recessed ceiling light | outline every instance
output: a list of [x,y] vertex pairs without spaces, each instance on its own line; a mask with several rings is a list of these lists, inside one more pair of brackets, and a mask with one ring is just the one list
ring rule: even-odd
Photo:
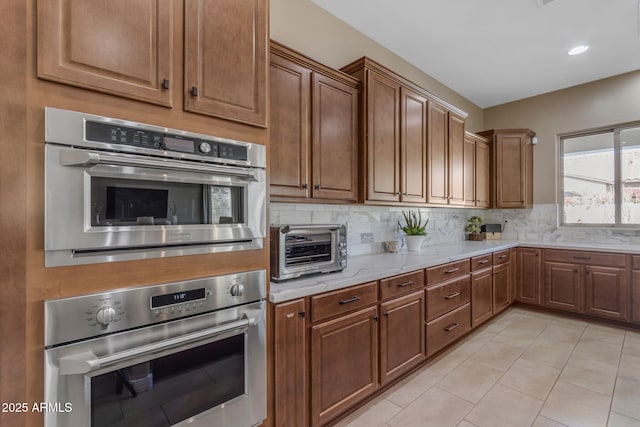
[[568,51],[568,54],[571,55],[577,55],[583,53],[589,49],[589,46],[587,45],[581,45],[577,46]]

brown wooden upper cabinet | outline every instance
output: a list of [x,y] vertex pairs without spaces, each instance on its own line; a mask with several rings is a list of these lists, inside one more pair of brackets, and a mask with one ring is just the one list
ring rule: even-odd
[[69,0],[37,1],[38,45],[37,69],[39,77],[45,79],[115,95],[170,107],[172,103],[172,92],[174,81],[172,70],[173,52],[173,2],[152,0],[127,1],[123,0],[114,1],[88,0],[80,2]]
[[468,206],[485,207],[490,207],[490,146],[488,141],[484,138],[469,132],[465,132],[464,143],[464,167],[463,171],[464,179],[464,205]]
[[[438,200],[439,192],[445,192],[444,201],[448,204],[450,181],[456,198],[463,204],[463,187],[464,123],[465,113],[448,104],[383,66],[365,56],[341,69],[359,79],[362,84],[361,121],[363,181],[361,185],[361,194],[365,202],[388,204],[409,204],[442,203]],[[454,153],[449,155],[451,145]],[[450,143],[450,138],[454,139],[456,143]]]
[[37,1],[38,27],[38,77],[114,95],[169,107],[173,105],[175,84],[184,81],[184,110],[262,127],[266,127],[267,39],[267,0],[184,0],[184,79],[181,70],[174,68],[174,53],[182,54],[182,50],[174,47],[175,2],[154,0],[112,1],[87,0],[82,2],[67,0]]
[[321,201],[356,202],[358,198],[358,129],[357,124],[358,100],[357,79],[320,64],[272,40],[270,62],[270,108],[271,174],[270,187],[272,201]]
[[531,208],[533,204],[533,148],[532,139],[536,134],[528,129],[517,129],[497,130],[479,131],[479,135],[488,138],[492,145],[491,196],[491,208]]

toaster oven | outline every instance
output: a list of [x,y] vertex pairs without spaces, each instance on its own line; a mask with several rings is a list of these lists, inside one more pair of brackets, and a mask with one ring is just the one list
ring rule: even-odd
[[347,265],[347,242],[345,225],[283,225],[270,227],[271,244],[270,248],[271,272],[271,280],[278,281],[295,278],[309,274],[335,272],[343,270]]

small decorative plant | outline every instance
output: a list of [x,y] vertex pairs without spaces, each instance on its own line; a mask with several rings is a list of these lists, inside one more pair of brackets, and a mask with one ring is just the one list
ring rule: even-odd
[[473,216],[468,219],[468,223],[464,230],[469,234],[469,240],[481,240],[482,236],[481,235],[481,228],[480,226],[482,222],[481,218],[477,216]]
[[403,214],[405,225],[403,226],[398,220],[398,226],[406,235],[411,236],[426,236],[426,227],[429,221],[428,217],[423,223],[420,211],[418,210],[416,211],[407,211],[409,212],[402,211],[402,216]]

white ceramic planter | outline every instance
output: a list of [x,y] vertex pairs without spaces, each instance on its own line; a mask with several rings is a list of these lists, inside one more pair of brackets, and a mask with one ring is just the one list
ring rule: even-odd
[[421,247],[424,240],[425,236],[417,235],[407,235],[406,234],[405,239],[407,245],[408,251],[416,252],[421,250]]

